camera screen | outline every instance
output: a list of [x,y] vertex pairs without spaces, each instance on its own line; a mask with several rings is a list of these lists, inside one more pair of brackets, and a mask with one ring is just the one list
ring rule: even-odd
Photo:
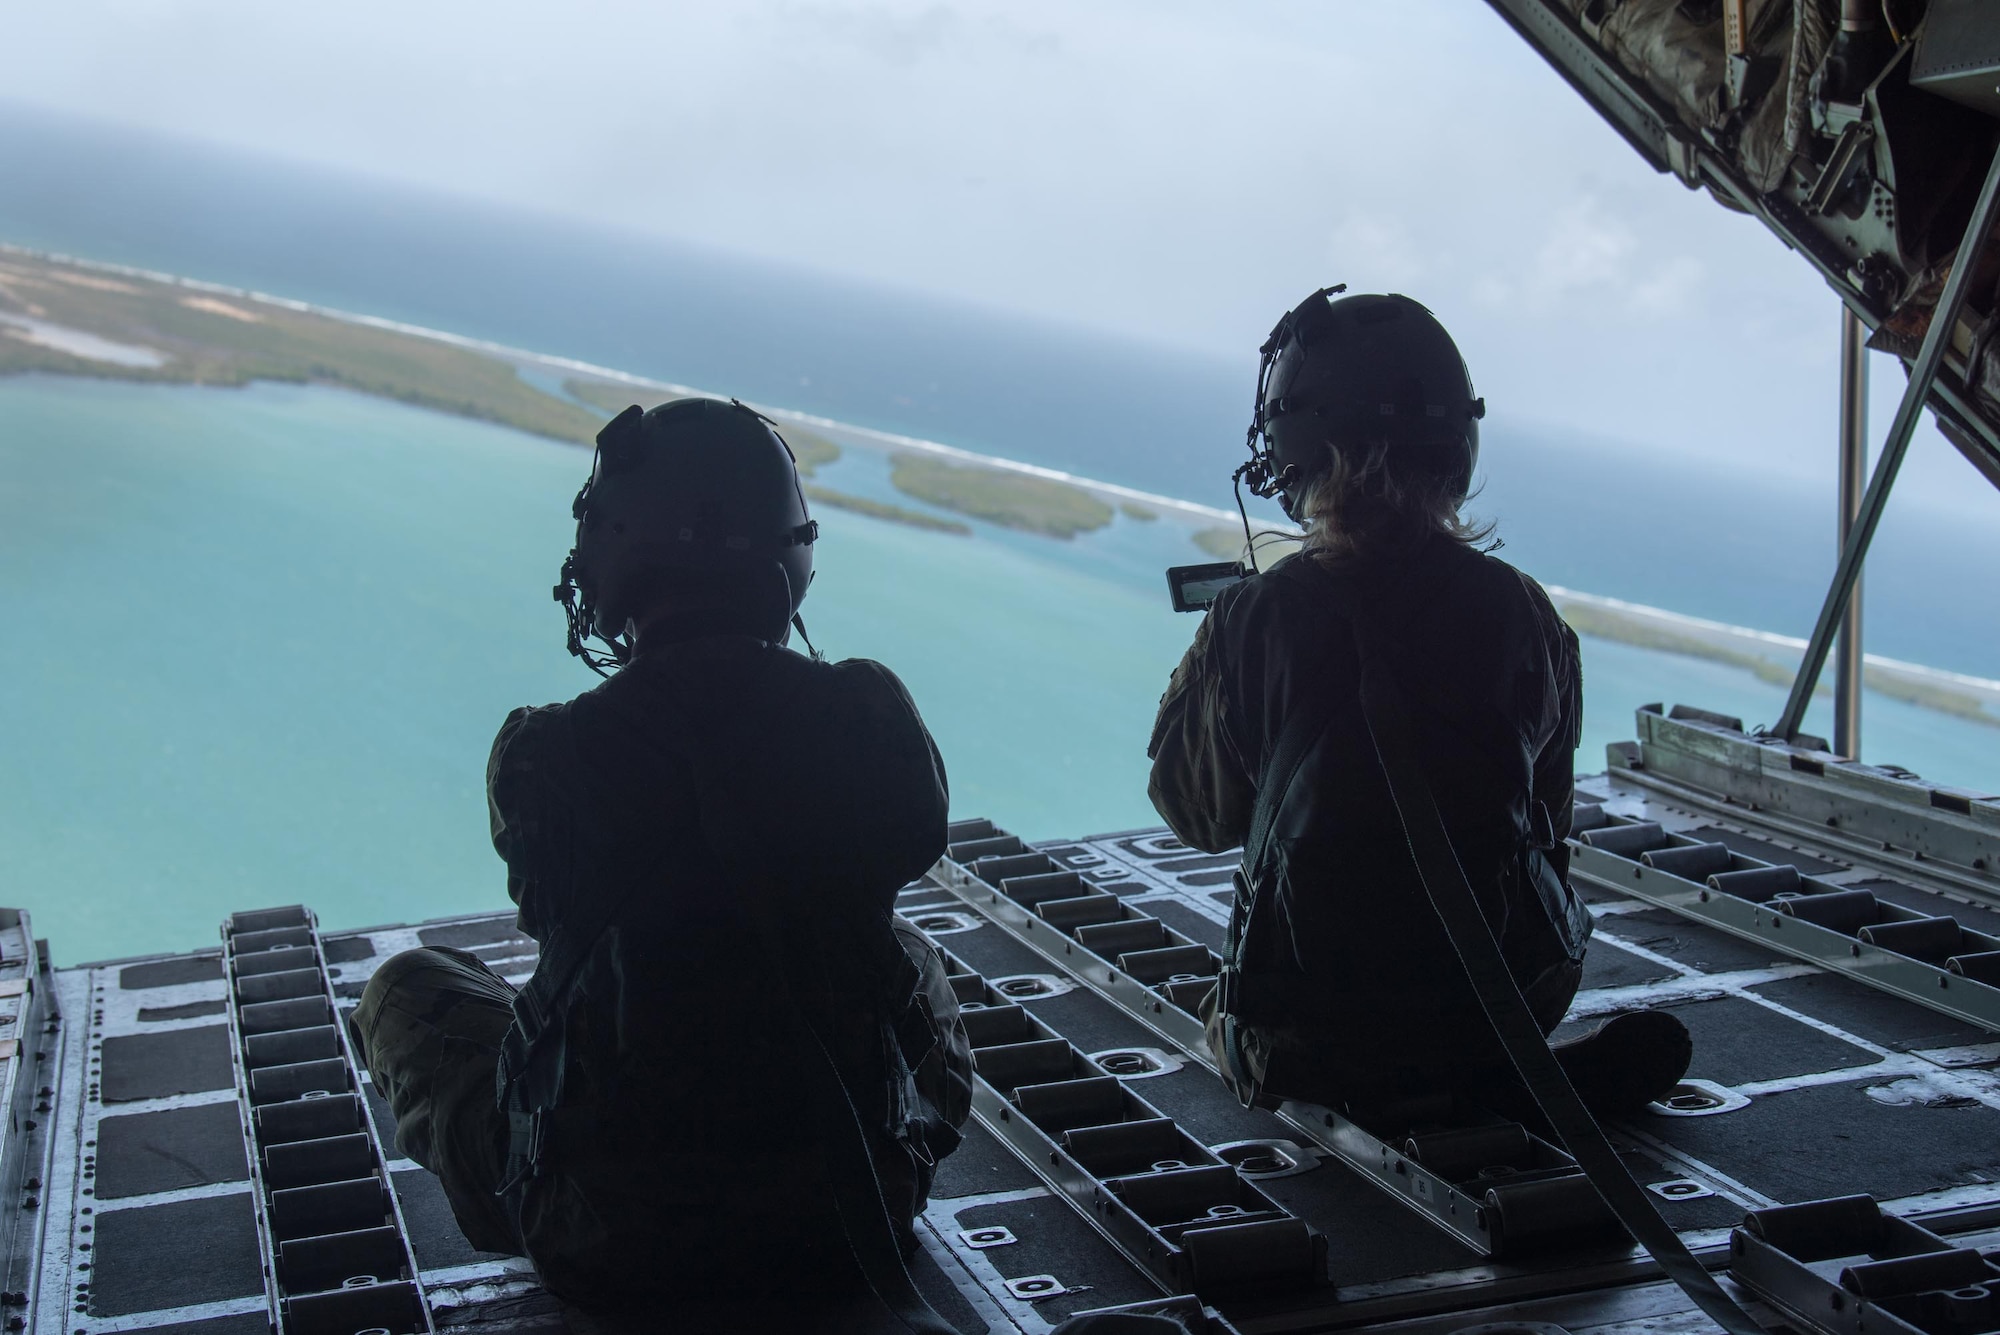
[[1244,572],[1240,564],[1225,562],[1169,568],[1167,572],[1173,608],[1177,611],[1204,611],[1211,605],[1222,590],[1244,578]]

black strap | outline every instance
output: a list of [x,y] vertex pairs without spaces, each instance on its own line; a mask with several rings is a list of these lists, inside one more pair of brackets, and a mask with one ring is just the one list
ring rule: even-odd
[[1418,759],[1409,713],[1396,678],[1386,662],[1370,656],[1360,617],[1353,620],[1362,661],[1361,705],[1380,767],[1422,887],[1439,916],[1494,1031],[1534,1099],[1609,1208],[1666,1273],[1700,1309],[1731,1335],[1764,1335],[1763,1328],[1729,1297],[1692,1255],[1636,1183],[1571,1084],[1522,997],[1456,855]]

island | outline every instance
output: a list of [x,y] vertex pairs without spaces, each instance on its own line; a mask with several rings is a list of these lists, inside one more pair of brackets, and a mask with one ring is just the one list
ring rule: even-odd
[[[672,400],[672,396],[650,387],[619,381],[592,380],[572,377],[563,382],[564,392],[610,417],[634,404],[647,409]],[[840,447],[825,436],[795,423],[780,422],[780,433],[792,450],[801,474],[811,476],[818,467],[836,462],[842,453]]]
[[17,250],[0,248],[0,375],[36,372],[160,383],[239,387],[257,381],[327,384],[489,422],[569,443],[589,443],[602,423],[596,413],[531,386],[509,362],[474,348],[397,329],[388,323],[338,319],[303,306],[121,272],[115,274]]
[[[1702,659],[1741,669],[1772,685],[1790,688],[1803,655],[1804,641],[1776,641],[1736,627],[1719,625],[1560,588],[1550,588],[1550,596],[1564,619],[1579,634],[1658,652]],[[2000,726],[2000,699],[1987,687],[1962,684],[1945,674],[1913,665],[1869,660],[1862,669],[1865,688],[1891,699],[1991,726]],[[1830,696],[1829,668],[1815,688],[1817,696]]]
[[[265,381],[329,385],[504,426],[565,443],[589,445],[607,419],[635,401],[648,408],[673,396],[662,386],[571,372],[552,390],[523,377],[522,366],[543,367],[535,357],[370,317],[349,315],[279,298],[0,245],[0,375],[42,373],[146,382],[234,387]],[[893,460],[891,482],[900,493],[935,509],[1059,539],[1110,524],[1114,510],[1086,487],[1000,469],[903,451]],[[847,493],[811,479],[843,456],[840,444],[796,421],[778,420],[814,503],[933,532],[966,536],[973,528],[961,518]],[[1126,516],[1140,522],[1151,513],[1128,504]]]
[[1109,525],[1115,515],[1111,506],[1085,488],[1029,474],[971,464],[960,464],[929,455],[906,452],[894,456],[890,481],[902,492],[925,502],[1010,528],[1065,539]]
[[[1004,526],[1064,539],[1110,524],[1114,511],[1084,487],[990,466],[957,463],[911,451],[900,451],[893,458],[890,482],[901,493],[933,506]],[[922,528],[961,535],[973,532],[967,523],[882,501],[859,497],[808,482],[804,489],[811,500]],[[563,383],[564,393],[610,415],[635,402],[646,408],[666,399],[659,392],[624,382],[570,378]],[[841,446],[821,433],[794,421],[778,421],[779,430],[794,452],[801,472],[806,477],[841,458]],[[1127,501],[1118,510],[1136,523],[1158,519],[1154,512]]]
[[1244,553],[1243,529],[1237,526],[1219,526],[1201,529],[1193,535],[1194,542],[1205,552],[1218,561],[1240,560]]
[[[516,363],[498,352],[375,319],[344,316],[291,301],[92,265],[0,245],[0,375],[42,373],[155,383],[239,387],[258,381],[330,385],[504,426],[564,443],[590,445],[607,418],[637,400],[648,406],[672,397],[658,390],[610,380],[568,379],[560,396],[524,380]],[[970,534],[970,525],[920,511],[851,495],[809,482],[804,489],[813,502],[932,532]],[[817,433],[791,424],[780,427],[806,476],[841,457],[838,445]]]
[[[960,536],[970,535],[972,528],[963,522],[843,492],[810,481],[818,468],[835,462],[841,457],[841,446],[819,433],[793,422],[777,422],[778,432],[790,447],[803,480],[802,490],[809,501],[920,529]],[[598,381],[572,378],[563,382],[565,392],[611,415],[635,403],[647,409],[671,399],[655,390],[622,382]]]
[[[663,386],[570,373],[554,393],[522,377],[522,365],[546,366],[536,358],[374,318],[347,315],[273,297],[0,246],[0,375],[41,373],[153,383],[236,386],[265,381],[329,385],[501,425],[560,442],[589,445],[607,418],[635,401],[646,407],[673,397]],[[1119,515],[1141,524],[1157,517],[1149,508],[1121,501],[1117,508],[1086,485],[900,448],[891,459],[891,483],[900,493],[935,509],[1061,540],[1103,528]],[[1551,590],[1562,613],[1581,635],[1723,663],[1774,684],[1789,684],[1798,652],[1757,634],[1564,590]],[[1870,661],[1864,671],[1870,691],[1988,726],[2000,726],[2000,686],[1910,665]],[[796,454],[809,501],[926,531],[965,536],[974,530],[962,519],[845,493],[815,482],[815,473],[842,458],[841,446],[820,432],[780,416],[779,428]],[[1192,542],[1214,559],[1239,560],[1243,547],[1241,527],[1222,524],[1192,532]]]

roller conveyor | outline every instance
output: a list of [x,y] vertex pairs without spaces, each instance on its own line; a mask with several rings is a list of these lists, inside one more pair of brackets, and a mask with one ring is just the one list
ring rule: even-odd
[[1162,1071],[1168,1058],[1137,1048],[1088,1056],[1008,995],[946,953],[973,1048],[976,1076],[974,1110],[986,1128],[1073,1202],[1100,1231],[1170,1292],[1192,1291],[1206,1298],[1249,1287],[1305,1288],[1324,1283],[1325,1238],[1257,1188],[1254,1178],[1315,1167],[1296,1147],[1262,1146],[1252,1167],[1247,1152],[1232,1162],[1194,1138],[1140,1095],[1142,1078]]
[[[1739,720],[1683,709],[1670,717],[1650,708],[1639,712],[1640,743],[1615,753],[1606,802],[1579,802],[1574,818],[1574,871],[1579,877],[1714,926],[1939,1012],[1990,1029],[2000,1029],[2000,801],[1977,794],[1927,785],[1909,774],[1844,761],[1811,744],[1792,746],[1743,734]],[[1730,818],[1748,810],[1778,829],[1782,843],[1754,839]]]
[[236,913],[224,924],[223,974],[229,990],[227,1013],[239,1110],[245,1133],[253,1212],[273,1330],[284,1335],[342,1335],[374,1329],[394,1335],[429,1335],[434,1329],[397,1199],[342,1026],[337,1023],[333,992],[314,914],[301,906]]
[[1796,1323],[1828,1335],[1983,1335],[2000,1329],[2000,1239],[1990,1234],[1950,1240],[1883,1211],[1873,1199],[1863,1194],[1753,1211],[1733,1234],[1731,1268],[1738,1281]]
[[[1430,1223],[1484,1256],[1517,1254],[1565,1237],[1616,1238],[1623,1233],[1569,1155],[1517,1123],[1445,1100],[1403,1110],[1392,1122],[1365,1128],[1333,1109],[1292,1100],[1277,1111],[1303,1138],[1327,1151]],[[1079,872],[1058,870],[1047,853],[986,851],[1006,845],[1006,838],[979,821],[980,839],[953,844],[951,852],[978,851],[969,865],[949,857],[937,874],[965,903],[1081,979],[1172,1044],[1186,1059],[1215,1068],[1197,1011],[1221,970],[1221,956],[1114,893],[1086,886]]]

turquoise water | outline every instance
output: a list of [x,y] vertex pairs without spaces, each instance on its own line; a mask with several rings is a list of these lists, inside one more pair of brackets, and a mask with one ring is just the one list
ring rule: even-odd
[[[493,731],[509,707],[568,697],[595,681],[565,653],[549,588],[571,532],[567,506],[588,460],[581,450],[337,391],[270,385],[230,391],[26,378],[0,382],[0,732],[0,902],[26,904],[63,963],[203,945],[231,909],[305,901],[332,926],[359,926],[505,905],[501,869],[486,842],[482,768]],[[904,677],[943,748],[959,815],[984,814],[1035,838],[1156,824],[1145,798],[1144,747],[1156,699],[1196,623],[1166,610],[1160,565],[1187,556],[1166,524],[1123,521],[1074,545],[990,529],[959,539],[823,509],[818,581],[805,610],[815,641],[833,657],[878,657]],[[1629,736],[1632,706],[1666,698],[1769,718],[1782,693],[1730,668],[1587,640],[1585,770],[1600,769],[1604,743]],[[1992,733],[1871,697],[1870,750],[1956,783],[1993,782]],[[873,492],[882,461],[856,453],[821,475],[831,485]]]
[[[580,450],[339,392],[271,386],[225,392],[30,379],[0,383],[0,674],[1,834],[8,902],[27,903],[64,961],[184,947],[212,939],[215,921],[235,907],[306,900],[337,926],[399,920],[504,904],[499,866],[487,846],[481,772],[494,729],[510,707],[568,697],[595,680],[565,653],[549,588],[570,536],[567,509],[588,457]],[[816,642],[832,655],[880,657],[905,678],[947,754],[956,806],[1041,834],[1152,823],[1143,793],[1143,751],[1153,703],[1192,625],[1133,584],[1096,578],[1061,554],[945,537],[830,511],[807,615]]]
[[[759,261],[147,133],[0,105],[0,239],[267,291],[480,337],[1225,507],[1254,383],[1256,328],[1233,359],[1165,347]],[[1806,480],[1760,471],[1750,450],[1742,468],[1719,467],[1671,448],[1636,449],[1613,438],[1634,425],[1614,417],[1583,438],[1535,424],[1553,405],[1493,399],[1481,436],[1485,487],[1473,510],[1500,519],[1509,554],[1553,583],[1716,620],[1801,636],[1809,632],[1834,561],[1833,427],[1801,404],[1798,431],[1824,431],[1825,470]],[[2000,566],[2000,497],[1965,471],[1964,505],[1933,505],[1905,488],[1892,500],[1870,557],[1866,589],[1869,650],[1978,676],[2000,676],[2000,581],[1953,579],[1948,573]],[[1662,367],[1661,393],[1700,393]],[[1927,431],[1919,452],[1949,450]],[[1892,396],[1900,378],[1890,375],[1874,392]],[[1300,292],[1325,276],[1301,275]]]

